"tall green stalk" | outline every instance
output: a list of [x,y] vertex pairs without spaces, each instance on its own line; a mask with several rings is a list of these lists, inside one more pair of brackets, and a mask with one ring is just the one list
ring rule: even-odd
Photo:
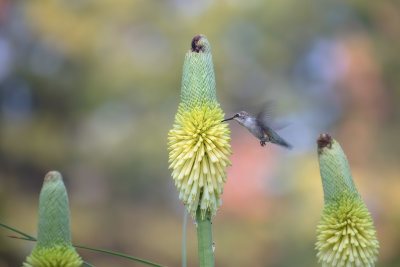
[[197,224],[198,249],[199,267],[214,267],[214,261],[213,242],[212,238],[211,219],[211,214],[209,210],[206,213],[204,217],[201,215],[200,205],[197,210],[196,216]]
[[183,232],[182,241],[182,267],[186,267],[187,266],[187,262],[186,244],[186,240],[187,226],[187,222],[188,212],[186,206],[184,209]]

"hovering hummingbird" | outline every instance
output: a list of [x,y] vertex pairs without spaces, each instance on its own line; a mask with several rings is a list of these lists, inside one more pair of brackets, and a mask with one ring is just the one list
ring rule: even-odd
[[248,129],[254,136],[260,140],[261,146],[265,146],[267,142],[270,142],[290,149],[293,147],[276,133],[269,125],[270,123],[268,119],[269,115],[265,108],[260,112],[258,113],[256,117],[251,116],[250,114],[245,111],[240,111],[242,112],[236,113],[233,117],[223,120],[222,122],[231,120],[235,120],[240,124]]

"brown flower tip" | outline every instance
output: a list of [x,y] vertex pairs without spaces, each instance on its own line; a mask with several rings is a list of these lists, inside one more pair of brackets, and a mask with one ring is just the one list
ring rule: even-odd
[[321,149],[325,147],[331,148],[332,147],[332,143],[333,139],[332,138],[328,133],[323,133],[325,134],[321,134],[317,140],[318,148]]
[[55,182],[59,180],[62,180],[62,178],[61,174],[57,171],[51,171],[47,173],[44,179],[45,182]]
[[194,52],[198,53],[200,52],[204,52],[204,45],[198,42],[204,37],[202,34],[199,34],[195,36],[192,40],[191,47],[191,51]]

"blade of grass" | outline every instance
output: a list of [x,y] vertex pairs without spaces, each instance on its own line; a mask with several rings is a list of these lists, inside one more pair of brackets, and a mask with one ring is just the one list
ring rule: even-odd
[[36,241],[36,238],[33,237],[14,228],[0,222],[0,226],[1,226],[7,229],[17,233],[27,238],[27,240],[34,241]]
[[94,248],[78,245],[74,245],[74,247],[84,249],[100,252],[112,255],[117,256],[128,259],[136,261],[147,264],[152,266],[161,267],[166,267],[166,266],[155,263],[149,261],[134,257],[124,254],[112,251]]
[[85,261],[83,261],[83,266],[91,267],[95,267],[95,266],[90,264]]
[[[101,249],[94,248],[73,244],[74,247],[84,249],[90,250],[103,253],[112,255],[128,259],[146,264],[153,266],[160,267],[164,267],[166,266],[162,265],[145,260],[120,253]],[[36,241],[36,238],[33,237],[14,228],[0,222],[0,226],[17,233],[23,236],[24,237],[19,237],[12,236],[10,237],[14,238],[31,241]],[[85,262],[87,265],[85,266],[93,266]]]

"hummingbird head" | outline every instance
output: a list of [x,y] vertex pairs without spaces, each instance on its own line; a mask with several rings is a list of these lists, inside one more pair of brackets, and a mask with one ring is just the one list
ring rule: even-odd
[[249,114],[245,111],[243,111],[236,113],[233,117],[226,119],[225,119],[221,122],[232,120],[234,120],[243,125],[247,118],[249,118]]
[[249,114],[245,111],[239,111],[241,112],[237,113],[233,116],[233,120],[234,120],[241,124],[245,124],[244,123],[249,116]]

